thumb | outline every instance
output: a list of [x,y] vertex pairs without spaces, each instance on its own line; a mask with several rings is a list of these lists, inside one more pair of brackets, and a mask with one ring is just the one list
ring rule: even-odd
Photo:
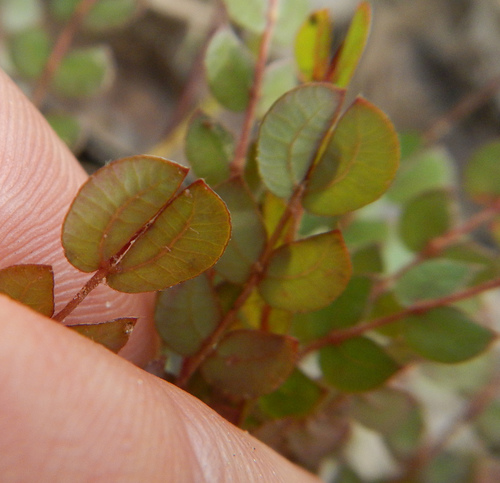
[[3,481],[76,482],[80,481],[209,482],[281,482],[311,483],[320,481],[294,465],[254,438],[230,424],[194,397],[132,365],[96,344],[5,297],[0,296],[0,317],[3,335],[0,340],[0,472]]
[[[0,71],[0,221],[0,268],[21,263],[35,263],[52,265],[55,278],[55,297],[56,311],[60,310],[86,282],[90,277],[71,266],[64,256],[61,241],[61,227],[66,213],[81,184],[87,179],[86,174],[66,147],[53,132],[44,119],[6,75]],[[64,321],[69,324],[100,322],[124,316],[139,317],[138,322],[129,342],[120,354],[139,365],[145,365],[152,357],[157,347],[157,341],[153,327],[153,294],[128,295],[116,292],[102,284]]]

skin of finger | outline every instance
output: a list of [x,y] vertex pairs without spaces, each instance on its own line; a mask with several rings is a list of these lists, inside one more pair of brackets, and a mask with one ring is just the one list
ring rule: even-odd
[[0,322],[3,328],[0,344],[0,471],[2,482],[23,481],[51,482],[68,481],[76,483],[81,481],[104,482],[116,481],[179,482],[319,482],[315,477],[298,468],[246,433],[231,425],[202,403],[183,391],[149,374],[100,346],[11,300],[0,295]]
[[[48,125],[43,117],[32,105],[6,75],[0,70],[0,268],[21,263],[39,263],[52,265],[55,276],[55,295],[56,311],[60,310],[77,292],[91,276],[78,271],[65,259],[61,242],[61,227],[67,211],[75,195],[87,176],[73,156]],[[154,294],[129,295],[116,292],[102,284],[63,322],[68,324],[100,322],[126,316],[139,317],[138,322],[130,340],[120,354],[139,365],[145,365],[153,356],[159,344],[153,328]]]

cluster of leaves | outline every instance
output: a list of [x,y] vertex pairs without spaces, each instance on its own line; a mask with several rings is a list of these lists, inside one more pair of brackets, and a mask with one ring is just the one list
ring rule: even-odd
[[[112,84],[114,76],[114,61],[112,51],[103,39],[103,35],[109,35],[110,31],[123,28],[137,16],[140,6],[137,0],[87,0],[83,3],[79,0],[51,0],[47,2],[40,0],[3,0],[0,5],[0,22],[5,50],[2,67],[14,77],[25,84],[29,90],[34,90],[33,100],[38,106],[47,92],[60,99],[85,100],[102,92]],[[82,138],[83,129],[76,114],[54,106],[59,103],[54,102],[52,107],[44,111],[45,116],[56,132],[72,149],[76,150]],[[68,41],[79,26],[88,37],[88,41],[70,49]]]
[[[362,96],[346,102],[347,88],[367,42],[371,13],[369,4],[362,1],[338,50],[331,56],[332,26],[327,10],[307,15],[304,0],[256,1],[224,0],[231,23],[212,37],[204,60],[208,85],[214,98],[227,110],[245,113],[239,138],[219,119],[197,110],[191,117],[185,140],[186,158],[198,180],[184,187],[188,169],[158,157],[140,156],[114,161],[90,177],[80,190],[65,219],[61,240],[68,260],[80,270],[94,274],[82,291],[58,314],[53,314],[53,279],[50,266],[20,265],[0,270],[0,290],[60,322],[101,281],[122,292],[159,291],[156,313],[157,329],[164,342],[165,377],[194,394],[229,419],[249,429],[293,459],[316,471],[324,456],[338,455],[340,465],[336,481],[362,481],[346,449],[359,438],[360,428],[377,433],[399,469],[426,467],[419,477],[426,481],[456,481],[457,456],[441,452],[431,465],[422,464],[424,417],[418,398],[395,380],[402,370],[416,365],[438,373],[445,364],[464,362],[481,355],[484,359],[496,333],[478,321],[479,293],[499,285],[497,255],[468,236],[478,224],[487,221],[493,241],[499,239],[498,219],[500,188],[497,164],[500,143],[485,147],[471,159],[463,184],[468,197],[485,207],[479,216],[462,223],[453,164],[442,149],[425,146],[416,135],[401,136],[402,161],[399,173],[400,142],[387,116]],[[136,320],[127,318],[73,328],[116,351],[126,342]],[[495,404],[476,423],[488,444],[499,446],[490,422],[499,411]],[[294,59],[268,61],[269,50],[295,40]],[[457,385],[461,394],[472,395],[485,380],[479,376],[476,385]],[[474,466],[459,466],[466,474]]]

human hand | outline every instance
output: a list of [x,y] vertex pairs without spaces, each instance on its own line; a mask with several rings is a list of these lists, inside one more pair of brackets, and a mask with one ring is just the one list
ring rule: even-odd
[[[17,303],[0,295],[0,472],[2,482],[17,481],[57,482],[100,481],[244,482],[261,481],[313,482],[318,480],[295,466],[255,439],[227,422],[192,396],[144,371],[100,346]],[[73,269],[64,258],[60,240],[61,224],[70,203],[86,176],[72,156],[47,126],[43,119],[6,76],[0,73],[0,267],[20,263],[44,263],[53,265],[56,281],[56,303],[59,309],[81,287],[89,276]],[[97,322],[124,316],[140,316],[133,336],[120,355],[139,365],[144,365],[155,352],[158,343],[152,326],[153,298],[151,294],[126,295],[102,286],[92,293],[66,322],[73,323]]]

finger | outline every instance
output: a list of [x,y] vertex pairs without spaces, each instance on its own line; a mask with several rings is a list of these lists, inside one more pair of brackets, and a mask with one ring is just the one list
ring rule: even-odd
[[[0,268],[20,263],[40,263],[52,265],[55,273],[55,295],[56,311],[61,309],[75,294],[90,277],[72,267],[65,258],[61,244],[61,226],[68,208],[78,189],[86,179],[86,174],[65,146],[53,132],[43,118],[6,75],[0,70]],[[150,360],[157,346],[157,342],[152,325],[153,295],[134,295],[120,294],[103,285],[99,287],[64,321],[68,324],[98,322],[124,316],[134,316],[140,318],[129,342],[121,354],[141,365]]]
[[0,295],[0,319],[3,323],[0,341],[0,472],[3,481],[30,481],[36,476],[37,481],[67,481],[224,482],[281,481],[306,483],[318,480],[296,467],[269,448],[227,422],[192,396],[115,356],[110,352],[21,305]]

